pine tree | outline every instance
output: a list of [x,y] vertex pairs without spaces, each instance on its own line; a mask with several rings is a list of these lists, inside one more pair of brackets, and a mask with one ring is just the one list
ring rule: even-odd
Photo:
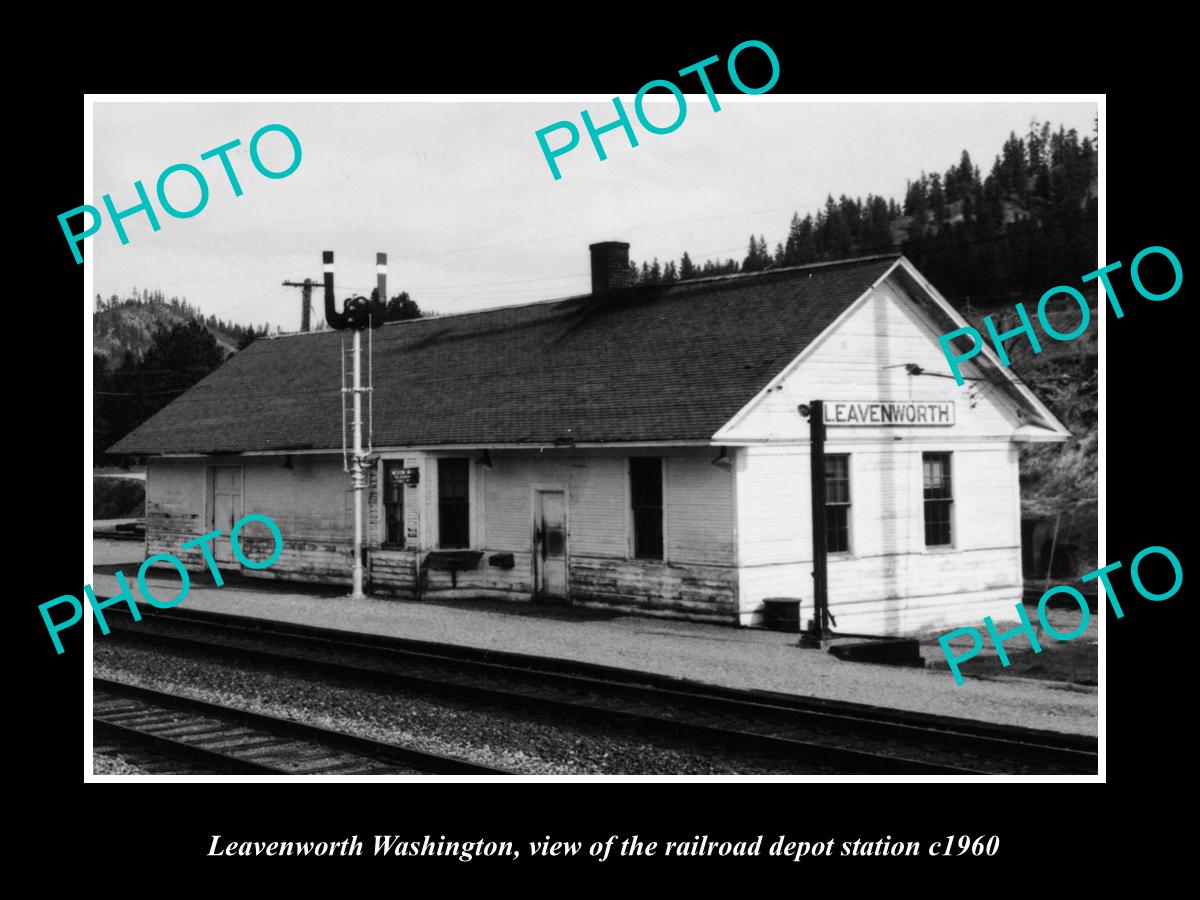
[[679,280],[675,262],[673,260],[669,260],[664,268],[662,275],[662,284],[672,284]]
[[927,201],[927,179],[923,171],[917,181],[907,183],[906,194],[903,211],[906,216],[911,216],[918,220],[923,221],[928,206]]
[[946,198],[943,190],[940,176],[935,172],[930,175],[929,182],[928,204],[935,225],[939,224],[946,218]]
[[800,240],[798,245],[799,255],[798,263],[805,264],[815,262],[821,258],[820,249],[817,244],[817,227],[813,216],[809,213],[802,222]]
[[824,211],[823,234],[818,235],[822,256],[826,259],[843,259],[853,256],[853,240],[848,224],[842,210],[843,205],[833,199],[832,195],[828,195]]
[[687,280],[696,277],[697,271],[695,266],[687,252],[685,251],[681,259],[679,267],[679,280]]
[[763,262],[759,254],[759,247],[758,243],[752,234],[749,239],[747,254],[743,261],[742,266],[742,271],[757,271],[761,269]]

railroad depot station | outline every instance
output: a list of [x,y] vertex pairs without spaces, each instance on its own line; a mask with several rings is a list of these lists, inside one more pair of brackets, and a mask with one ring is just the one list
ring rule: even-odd
[[[965,322],[905,258],[894,255],[629,288],[627,243],[592,245],[592,292],[567,299],[387,324],[371,333],[371,466],[364,511],[366,592],[409,600],[495,598],[565,604],[745,626],[761,624],[770,598],[797,598],[803,619],[812,615],[815,520],[824,526],[828,607],[839,631],[893,636],[1011,616],[1022,590],[1018,447],[1022,442],[1067,440],[1068,432],[1042,402],[986,349],[963,366],[964,386],[951,377],[937,338]],[[181,552],[181,544],[255,512],[271,517],[283,536],[282,557],[261,573],[238,565],[227,540],[214,545],[219,566],[253,576],[348,586],[353,562],[354,504],[343,455],[342,333],[323,331],[258,339],[109,450],[147,456],[146,552],[177,555],[198,572],[208,570],[199,548]],[[824,411],[824,512],[814,517],[810,429],[815,400]],[[242,546],[250,556],[274,549],[269,533],[255,523],[242,530]]]

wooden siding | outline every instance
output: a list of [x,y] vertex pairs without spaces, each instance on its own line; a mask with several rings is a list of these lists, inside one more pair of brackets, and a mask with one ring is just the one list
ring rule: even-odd
[[[205,533],[206,492],[205,469],[193,461],[183,461],[150,459],[147,466],[147,491],[146,524],[148,542],[164,543],[168,546],[175,537],[181,538],[172,545],[178,550],[180,543]],[[172,552],[156,549],[149,552]]]
[[571,597],[573,604],[655,615],[671,615],[706,621],[736,623],[737,571],[731,566],[682,565],[643,560],[616,560],[573,557],[570,565]]
[[717,451],[705,451],[702,456],[672,456],[667,459],[664,487],[664,517],[666,521],[665,552],[667,560],[673,563],[683,563],[731,565],[734,561],[734,547],[732,497],[733,474],[730,467],[714,467],[711,463]]
[[316,542],[338,543],[351,541],[353,536],[353,500],[349,477],[343,471],[340,457],[293,455],[291,469],[285,468],[282,456],[241,458],[223,463],[242,466],[244,471],[243,514],[262,513],[273,519],[281,530],[285,544]]
[[[533,496],[536,489],[564,489],[568,494],[569,554],[595,557],[628,558],[631,554],[629,536],[628,464],[626,455],[567,455],[557,457],[504,454],[492,451],[492,469],[477,467],[482,503],[481,547],[491,551],[528,552],[532,551]],[[727,565],[733,563],[732,512],[732,478],[730,470],[709,465],[716,451],[705,450],[695,454],[668,456],[664,485],[665,551],[668,561]]]
[[[570,602],[734,622],[737,585],[734,554],[731,470],[710,465],[715,451],[704,449],[668,457],[664,483],[665,561],[630,560],[627,453],[556,450],[543,452],[491,451],[492,469],[481,465],[478,454],[471,454],[473,536],[484,555],[474,571],[453,573],[422,567],[429,552],[436,548],[436,459],[457,453],[386,453],[381,458],[399,458],[421,471],[419,486],[405,489],[405,517],[408,536],[406,548],[382,548],[383,522],[378,463],[370,469],[366,499],[367,585],[372,593],[401,598],[486,596],[528,600],[534,591],[533,498],[537,489],[562,489],[567,493]],[[206,566],[200,551],[180,552],[181,543],[204,532],[208,470],[214,464],[244,466],[244,514],[258,512],[270,516],[279,526],[285,544],[280,559],[267,570],[242,570],[257,577],[349,584],[352,559],[352,493],[339,456],[292,456],[292,469],[283,468],[283,457],[153,460],[149,472],[148,545],[152,552],[173,552],[195,571]],[[266,558],[273,546],[266,528],[253,523],[243,530],[242,550],[252,559]],[[512,553],[513,568],[491,564],[489,556]]]
[[[244,471],[242,514],[260,513],[269,516],[278,526],[284,541],[280,558],[267,570],[252,570],[232,562],[219,564],[225,570],[239,570],[248,576],[330,583],[349,583],[352,558],[352,518],[347,501],[349,482],[342,471],[340,458],[309,455],[294,455],[291,469],[283,468],[285,457],[215,457],[211,459],[151,459],[148,464],[147,553],[173,553],[193,572],[208,569],[199,547],[184,551],[180,545],[207,532],[210,468],[214,466],[240,466]],[[240,533],[240,545],[247,558],[260,560],[268,557],[275,545],[266,527],[258,523],[248,523]]]
[[[1021,594],[1018,467],[1012,433],[1021,424],[1012,403],[985,383],[969,382],[960,388],[951,378],[934,377],[949,371],[937,341],[940,332],[891,278],[877,287],[719,435],[753,444],[736,451],[739,621],[750,625],[760,620],[764,597],[800,596],[805,621],[812,613],[809,429],[796,407],[812,400],[953,400],[956,424],[945,427],[829,427],[825,452],[850,454],[850,551],[829,556],[829,599],[839,630],[888,633],[974,621]],[[953,484],[953,546],[945,548],[924,546],[923,452],[952,452]],[[911,362],[934,374],[910,376],[905,367]]]
[[368,589],[371,593],[408,599],[416,599],[416,580],[419,552],[411,550],[389,550],[373,549],[368,552],[367,567],[367,577]]
[[[631,560],[627,482],[629,457],[624,452],[550,451],[545,452],[491,451],[492,468],[475,464],[476,531],[484,557],[474,572],[425,571],[423,593],[440,596],[487,595],[529,599],[534,591],[533,526],[534,491],[561,489],[567,493],[568,521],[567,553],[570,602],[631,610],[651,609],[712,620],[733,621],[736,584],[732,527],[732,475],[728,469],[710,466],[715,452],[707,449],[668,457],[664,482],[665,562]],[[513,553],[515,567],[505,570],[491,565],[487,558],[494,553]]]
[[[976,444],[906,443],[902,446],[854,442],[845,429],[826,446],[829,452],[850,453],[850,553],[829,555],[829,599],[839,630],[890,633],[944,624],[963,624],[993,610],[997,596],[1021,597],[1017,454],[1011,445]],[[741,563],[739,618],[745,625],[760,621],[764,597],[801,597],[804,620],[812,613],[810,483],[808,447],[745,447],[738,451],[738,527]],[[952,451],[953,487],[953,547],[925,547],[922,453],[948,449]]]

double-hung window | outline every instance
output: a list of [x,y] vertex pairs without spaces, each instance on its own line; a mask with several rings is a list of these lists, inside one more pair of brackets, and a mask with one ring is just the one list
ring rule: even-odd
[[952,505],[951,454],[947,452],[923,453],[924,514],[925,540],[926,546],[952,546]]
[[439,548],[467,548],[470,542],[469,493],[469,461],[466,457],[438,459],[438,502]]
[[826,550],[830,553],[850,553],[850,508],[851,504],[849,454],[832,454],[825,457],[825,510]]

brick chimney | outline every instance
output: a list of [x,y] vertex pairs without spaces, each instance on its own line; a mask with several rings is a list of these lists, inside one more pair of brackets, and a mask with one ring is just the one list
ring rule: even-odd
[[629,243],[610,241],[590,244],[592,292],[594,296],[629,287]]

